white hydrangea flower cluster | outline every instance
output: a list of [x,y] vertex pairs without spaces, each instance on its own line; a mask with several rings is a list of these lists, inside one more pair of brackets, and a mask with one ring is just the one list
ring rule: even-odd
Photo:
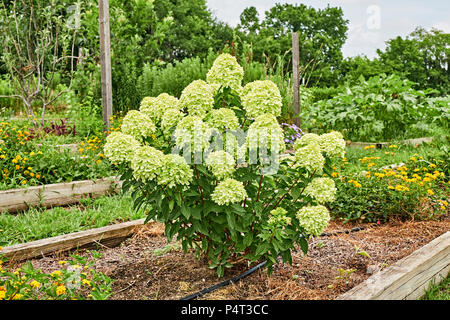
[[315,142],[312,142],[307,145],[298,149],[295,154],[295,161],[293,167],[294,168],[300,167],[305,168],[310,172],[315,172],[320,174],[321,173],[325,163],[325,159],[322,154],[319,144]]
[[304,193],[316,199],[319,204],[321,204],[334,201],[337,189],[336,189],[334,180],[326,177],[316,178],[311,181],[307,186],[304,191]]
[[142,181],[151,180],[155,179],[157,175],[160,171],[163,161],[164,153],[150,146],[142,146],[134,150],[134,154],[131,159],[131,167],[135,178]]
[[255,118],[264,114],[271,114],[277,117],[281,115],[282,99],[279,90],[275,83],[269,80],[258,80],[249,83],[244,87],[241,96],[242,104],[247,113],[247,116]]
[[234,179],[228,177],[228,179],[221,181],[216,187],[214,191],[211,195],[212,200],[219,205],[227,205],[235,203],[239,203],[241,201],[246,200],[247,194],[245,189],[243,183]]
[[175,140],[176,145],[180,147],[184,147],[191,144],[192,150],[201,151],[205,149],[209,146],[209,141],[212,131],[210,127],[204,122],[203,122],[201,118],[196,116],[188,115],[181,120],[178,124],[174,132]]
[[254,122],[249,126],[247,138],[247,146],[249,150],[255,149],[259,147],[266,147],[274,151],[281,153],[285,151],[284,133],[277,120],[275,116],[271,114],[262,114],[256,118]]
[[319,144],[321,152],[324,152],[329,158],[338,157],[343,158],[345,154],[345,149],[346,143],[341,133],[336,131],[332,131],[332,132],[320,135],[312,133],[308,133],[304,135],[299,139],[296,140],[294,144],[294,149],[297,150],[301,148],[306,146],[311,143],[315,143]]
[[221,87],[229,87],[237,92],[241,92],[241,85],[244,75],[244,71],[237,61],[235,57],[229,54],[225,53],[218,56],[214,62],[211,68],[206,75],[206,79],[209,84],[214,88],[215,92]]
[[214,175],[217,179],[222,180],[229,177],[234,173],[235,169],[235,162],[234,157],[230,154],[222,150],[219,151],[211,152],[206,160],[206,164],[208,168]]
[[314,236],[319,236],[328,225],[330,220],[330,215],[328,210],[325,206],[321,205],[315,206],[306,206],[302,208],[297,212],[296,217],[299,221],[299,225],[304,228],[307,234]]
[[184,115],[182,112],[176,109],[168,109],[162,116],[160,125],[163,132],[166,137],[170,137],[172,133],[172,129],[176,127],[181,120],[183,119]]
[[180,109],[187,110],[188,114],[192,116],[196,116],[202,119],[211,111],[214,101],[214,94],[213,90],[209,84],[202,80],[195,80],[188,85],[182,92],[179,102]]
[[346,143],[341,133],[336,131],[331,132],[326,134],[322,134],[319,138],[319,144],[322,152],[325,152],[327,156],[331,157],[335,157],[344,158],[345,152]]
[[193,171],[186,162],[184,158],[178,155],[172,154],[166,154],[162,160],[162,165],[158,173],[158,184],[162,185],[166,185],[168,188],[172,188],[178,185],[189,185],[192,180],[193,176]]
[[135,149],[140,146],[139,142],[131,136],[120,132],[112,132],[106,139],[104,150],[105,156],[114,164],[118,164],[128,162],[133,154]]
[[141,141],[146,137],[148,137],[155,133],[156,127],[152,120],[144,114],[140,112],[135,110],[130,110],[124,118],[121,129],[123,133],[127,134],[135,138],[136,140]]
[[287,212],[284,208],[280,207],[279,207],[271,211],[270,212],[270,216],[267,223],[272,230],[276,228],[282,228],[286,226],[291,224],[291,218],[287,216]]
[[319,143],[320,146],[319,139],[320,141],[319,135],[318,135],[314,133],[306,133],[294,142],[294,149],[297,150],[300,148],[305,146],[313,142]]
[[219,109],[213,109],[208,115],[205,121],[212,128],[218,129],[220,132],[224,132],[227,130],[234,130],[238,129],[239,125],[238,119],[233,110],[226,108],[221,108]]
[[162,117],[166,111],[172,109],[179,110],[179,101],[177,98],[166,93],[162,93],[156,97],[146,97],[141,101],[140,111],[147,116],[152,119],[155,123],[159,123]]

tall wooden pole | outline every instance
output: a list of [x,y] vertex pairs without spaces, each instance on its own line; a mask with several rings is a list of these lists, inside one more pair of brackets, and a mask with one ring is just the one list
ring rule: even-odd
[[292,58],[293,65],[292,63],[293,69],[293,83],[294,103],[294,123],[300,128],[300,109],[299,80],[299,36],[297,32],[292,32],[292,54],[293,60]]
[[103,120],[106,128],[108,129],[110,126],[110,118],[112,115],[112,83],[111,76],[110,37],[109,14],[109,0],[99,0],[99,24],[101,59],[101,72],[102,94],[102,98]]

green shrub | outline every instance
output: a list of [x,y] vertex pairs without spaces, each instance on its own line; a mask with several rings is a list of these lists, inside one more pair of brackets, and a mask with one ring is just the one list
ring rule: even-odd
[[[295,243],[307,252],[307,238],[322,233],[329,221],[329,213],[324,203],[333,201],[335,191],[333,179],[321,176],[330,172],[333,157],[343,157],[345,142],[340,134],[335,132],[319,136],[313,135],[296,142],[296,156],[279,158],[286,148],[282,129],[275,116],[281,114],[282,98],[276,85],[269,80],[253,82],[235,90],[219,85],[234,82],[237,72],[243,77],[243,72],[234,62],[227,66],[214,64],[212,68],[220,68],[224,72],[223,77],[218,76],[218,70],[214,70],[214,87],[202,80],[195,80],[183,90],[179,100],[167,95],[144,99],[141,105],[141,112],[132,111],[123,119],[122,132],[115,132],[107,137],[104,154],[114,163],[118,165],[124,181],[122,187],[124,191],[131,190],[135,208],[150,208],[147,220],[153,219],[165,223],[165,233],[169,241],[176,236],[185,251],[193,247],[198,257],[208,258],[209,266],[216,269],[219,276],[223,275],[225,269],[242,260],[253,262],[266,258],[269,274],[279,255],[286,262],[292,263],[291,250],[296,250]],[[168,132],[161,127],[161,123],[174,123],[166,119],[167,114],[176,118],[175,127]],[[240,129],[247,130],[247,136],[235,135]]]

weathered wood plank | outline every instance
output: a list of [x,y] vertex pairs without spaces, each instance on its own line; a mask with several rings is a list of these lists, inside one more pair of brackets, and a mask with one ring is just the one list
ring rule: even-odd
[[375,274],[365,281],[337,298],[337,300],[388,300],[417,299],[422,296],[432,280],[437,281],[448,275],[450,268],[450,231],[449,231],[414,252],[410,255],[398,261],[393,265]]
[[19,261],[43,256],[47,254],[67,251],[78,248],[84,248],[89,245],[99,242],[105,245],[112,246],[116,245],[126,238],[132,235],[137,227],[143,225],[145,219],[133,220],[135,221],[126,222],[94,229],[87,230],[54,237],[44,239],[15,245],[3,248],[0,253],[9,259],[15,261]]
[[[358,142],[346,141],[347,146],[363,147],[373,145],[377,148],[382,148],[392,144],[395,144],[397,142]],[[416,145],[414,146],[420,145],[425,142],[428,143],[432,142],[433,138],[434,137],[424,137],[422,138],[408,139],[399,141],[398,143],[405,144]]]
[[68,183],[49,184],[47,185],[30,187],[25,189],[15,189],[0,191],[0,212],[4,211],[13,212],[26,209],[32,206],[38,206],[48,207],[78,203],[81,197],[86,194],[99,195],[107,193],[109,191],[117,191],[121,186],[121,181],[116,177],[110,177],[99,179],[94,181],[90,180],[76,181]]

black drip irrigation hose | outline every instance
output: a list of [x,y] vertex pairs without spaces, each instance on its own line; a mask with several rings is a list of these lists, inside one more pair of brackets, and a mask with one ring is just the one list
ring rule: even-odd
[[[203,295],[211,292],[217,289],[228,285],[233,283],[233,284],[246,277],[261,268],[266,264],[267,260],[260,263],[252,268],[241,274],[228,280],[222,282],[208,288],[202,290],[198,292],[182,298],[179,300],[192,300],[197,298]],[[329,233],[322,233],[317,237],[328,237],[344,233],[347,234],[354,232],[361,231],[366,229],[369,227],[357,227],[341,231],[337,231]],[[377,226],[380,224],[374,224],[370,226]]]

